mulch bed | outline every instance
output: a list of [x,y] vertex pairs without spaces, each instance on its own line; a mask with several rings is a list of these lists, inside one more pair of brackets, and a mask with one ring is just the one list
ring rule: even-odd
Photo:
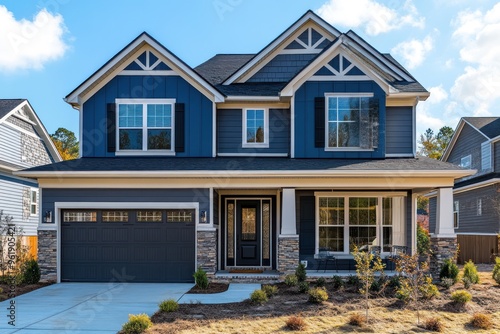
[[[21,285],[15,286],[15,290],[13,292],[15,296],[19,296],[21,295],[38,289],[53,284],[52,282],[44,282],[42,283],[33,284],[25,285]],[[0,288],[4,291],[0,294],[0,302],[8,299],[9,297],[11,287],[7,284],[0,284]]]
[[211,294],[224,292],[228,290],[229,284],[225,283],[210,283],[207,289],[201,289],[198,287],[196,285],[187,292],[189,294]]

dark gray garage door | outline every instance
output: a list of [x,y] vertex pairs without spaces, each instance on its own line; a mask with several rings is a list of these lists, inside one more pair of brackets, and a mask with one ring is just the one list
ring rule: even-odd
[[62,221],[61,238],[61,281],[96,282],[124,281],[131,282],[192,282],[195,268],[195,237],[194,210],[189,209],[155,210],[63,210],[61,214]]

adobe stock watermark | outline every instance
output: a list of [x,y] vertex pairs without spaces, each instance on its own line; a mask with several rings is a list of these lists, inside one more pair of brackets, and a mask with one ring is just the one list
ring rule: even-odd
[[17,287],[16,286],[16,280],[15,269],[17,261],[17,253],[16,244],[17,246],[16,228],[15,224],[8,222],[7,227],[7,236],[6,240],[7,244],[7,268],[9,273],[8,278],[8,287],[7,296],[10,301],[7,308],[7,323],[15,328],[16,318],[16,299],[15,301]]
[[226,13],[231,12],[238,6],[242,4],[244,0],[214,0],[212,3],[214,9],[219,17],[220,20],[223,21],[225,17]]

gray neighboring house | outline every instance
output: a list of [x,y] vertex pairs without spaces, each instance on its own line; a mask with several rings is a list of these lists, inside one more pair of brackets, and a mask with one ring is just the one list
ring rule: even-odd
[[0,99],[0,208],[5,215],[14,217],[14,223],[24,231],[23,244],[31,246],[32,255],[36,256],[37,246],[37,229],[40,217],[39,203],[40,199],[37,181],[13,175],[13,172],[23,169],[62,161],[45,128],[27,99]]
[[[499,245],[498,235],[500,231],[500,117],[463,117],[459,122],[452,139],[442,158],[443,162],[449,162],[470,169],[478,170],[475,175],[464,177],[456,180],[453,191],[454,225],[460,246],[459,263],[471,259],[475,262],[490,262],[493,254],[499,253]],[[436,226],[436,197],[431,197],[430,204],[430,226],[431,230]]]

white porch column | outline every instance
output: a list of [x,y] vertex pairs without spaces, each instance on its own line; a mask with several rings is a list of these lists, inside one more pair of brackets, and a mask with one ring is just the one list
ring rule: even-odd
[[437,199],[436,222],[436,228],[434,232],[434,237],[445,238],[455,238],[456,236],[454,228],[453,205],[453,190],[450,186],[450,188],[439,188],[437,192]]
[[283,189],[282,196],[282,211],[281,228],[280,235],[297,235],[296,224],[296,208],[295,189],[291,188],[286,188],[288,189]]

